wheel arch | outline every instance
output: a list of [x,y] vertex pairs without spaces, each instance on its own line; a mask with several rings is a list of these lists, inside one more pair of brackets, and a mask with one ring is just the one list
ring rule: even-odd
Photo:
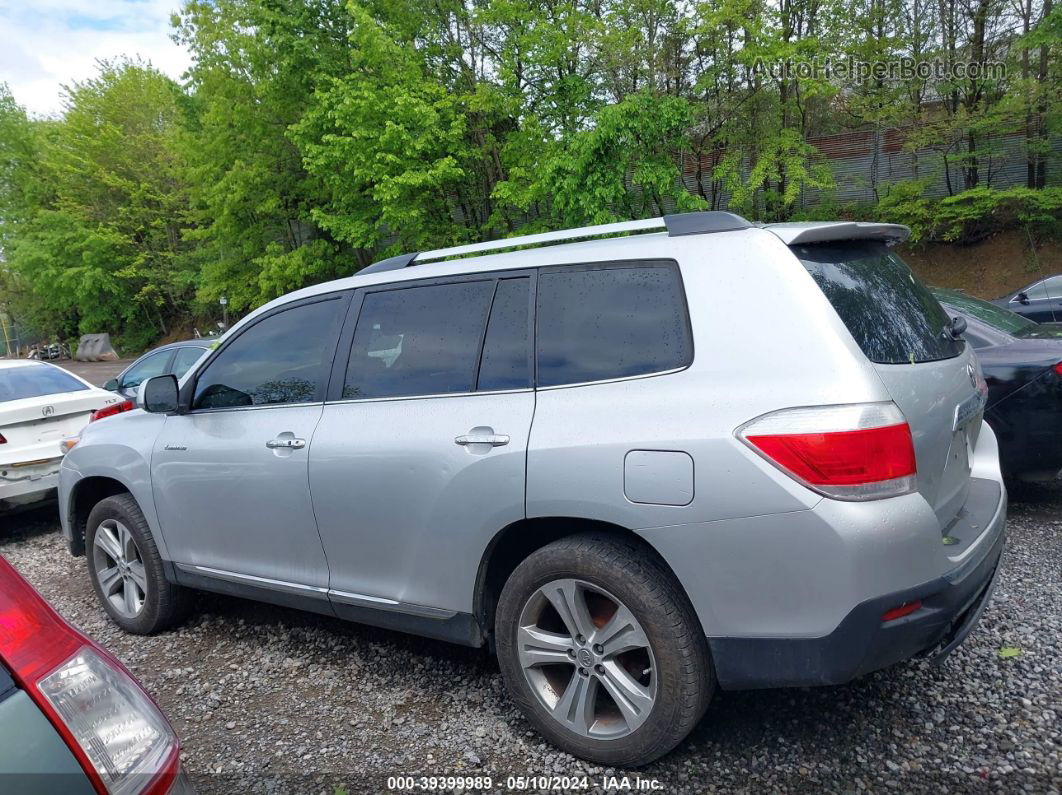
[[132,495],[132,491],[126,484],[110,476],[88,476],[78,480],[71,490],[68,507],[72,534],[70,541],[71,553],[77,556],[85,555],[85,542],[88,517],[94,506],[108,497],[124,493]]
[[494,648],[493,622],[498,599],[506,581],[519,564],[537,550],[559,539],[580,534],[593,533],[621,538],[649,550],[663,567],[670,573],[683,595],[689,597],[673,569],[652,545],[633,530],[610,522],[585,518],[558,516],[521,519],[507,526],[494,535],[483,552],[477,573],[473,603],[474,615],[493,654]]

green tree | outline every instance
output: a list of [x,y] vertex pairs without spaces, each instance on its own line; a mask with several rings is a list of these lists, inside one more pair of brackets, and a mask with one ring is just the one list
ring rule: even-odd
[[[65,111],[61,122],[23,122],[9,107],[3,115],[19,122],[5,129],[5,148],[21,140],[24,153],[34,160],[15,171],[22,175],[5,184],[3,235],[9,288],[24,310],[55,334],[107,331],[117,334],[127,347],[137,349],[168,331],[168,320],[184,312],[195,277],[187,265],[188,246],[183,240],[186,195],[176,151],[176,138],[186,119],[186,105],[177,84],[148,65],[134,60],[101,64],[98,76],[67,88]],[[26,188],[28,174],[40,180],[40,187]],[[14,128],[27,134],[10,136]]]
[[314,209],[327,205],[328,187],[306,170],[300,152],[288,136],[289,128],[301,120],[319,84],[330,76],[344,74],[347,67],[349,19],[344,4],[338,0],[190,0],[174,19],[176,37],[194,56],[188,83],[197,113],[183,138],[182,158],[190,190],[190,217],[194,223],[186,236],[195,246],[199,271],[198,296],[201,305],[214,305],[223,294],[237,313],[305,284],[348,274],[371,261],[372,252],[343,247],[314,220]]

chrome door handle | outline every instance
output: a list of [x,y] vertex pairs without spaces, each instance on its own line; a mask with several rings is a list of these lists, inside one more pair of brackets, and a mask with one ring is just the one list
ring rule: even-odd
[[488,444],[494,447],[507,445],[510,441],[510,436],[502,434],[470,434],[456,437],[454,441],[456,444],[464,446],[476,444]]
[[265,442],[266,447],[272,449],[287,448],[300,449],[305,447],[306,441],[300,438],[276,438]]

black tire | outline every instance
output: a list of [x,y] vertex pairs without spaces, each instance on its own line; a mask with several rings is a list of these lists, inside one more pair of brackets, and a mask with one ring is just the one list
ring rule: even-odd
[[[190,612],[194,595],[190,590],[172,583],[165,577],[162,560],[142,512],[131,494],[120,494],[103,499],[90,512],[86,528],[86,557],[89,576],[99,601],[112,620],[125,631],[133,634],[150,635],[166,630],[182,622]],[[146,583],[142,607],[134,617],[123,615],[103,593],[95,561],[94,545],[102,524],[109,521],[117,521],[127,529],[138,549]]]
[[[564,538],[535,551],[516,568],[503,587],[496,613],[495,627],[498,661],[511,696],[535,728],[555,745],[576,756],[599,764],[627,767],[644,765],[668,753],[690,733],[705,712],[715,687],[715,676],[705,636],[690,603],[671,573],[653,551],[633,541],[602,534],[586,534]],[[555,580],[576,579],[612,594],[628,609],[641,626],[655,661],[655,697],[647,718],[627,735],[609,740],[580,735],[555,719],[529,683],[519,658],[517,640],[522,613],[539,589]]]

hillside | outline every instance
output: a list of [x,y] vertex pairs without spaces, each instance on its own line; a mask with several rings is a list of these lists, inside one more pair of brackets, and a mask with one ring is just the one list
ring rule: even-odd
[[1014,230],[1000,233],[981,243],[965,246],[950,244],[932,244],[924,246],[902,248],[900,253],[921,279],[929,285],[962,289],[974,296],[985,298],[996,298],[1018,289],[1042,275],[1062,273],[1062,242],[1050,241],[1039,243],[1032,250],[1023,231]]

